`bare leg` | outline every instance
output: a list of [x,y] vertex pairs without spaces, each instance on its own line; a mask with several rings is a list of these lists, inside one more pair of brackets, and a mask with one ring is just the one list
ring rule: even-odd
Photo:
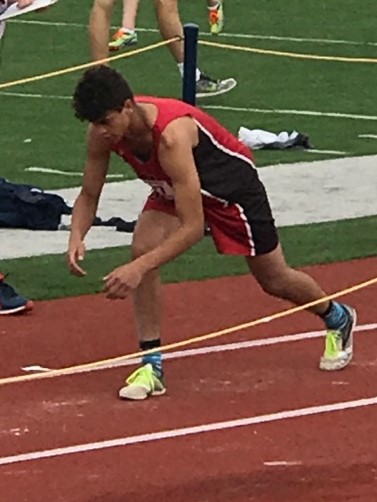
[[141,0],[123,0],[123,10],[122,27],[129,30],[135,30],[136,20],[138,10],[139,2]]
[[[161,35],[165,40],[179,36],[183,38],[183,29],[178,8],[178,0],[154,0],[154,2],[159,28]],[[182,64],[184,60],[184,53],[183,40],[169,44],[168,47],[177,64]]]
[[[293,269],[287,265],[280,245],[273,251],[265,255],[247,258],[247,262],[250,270],[264,291],[273,296],[290,301],[296,305],[302,305],[326,297],[325,293],[316,282],[311,277],[304,273]],[[320,315],[324,314],[329,306],[329,302],[326,301],[309,309],[313,313]]]
[[104,59],[108,57],[108,45],[112,11],[116,0],[95,0],[91,11],[89,23],[89,33],[92,57],[94,61]]
[[[160,302],[160,284],[159,271],[155,270],[146,274],[140,285],[135,291],[133,296],[137,330],[139,341],[146,341],[155,340],[160,338],[160,313],[161,309]],[[134,259],[144,254],[157,246],[173,232],[179,227],[179,221],[176,217],[157,211],[147,211],[140,216],[133,235],[132,253]]]

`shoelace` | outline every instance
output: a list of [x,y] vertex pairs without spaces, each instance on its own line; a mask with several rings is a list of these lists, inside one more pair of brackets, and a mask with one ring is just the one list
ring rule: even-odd
[[327,332],[325,344],[325,351],[327,355],[331,356],[335,356],[338,352],[338,344],[337,344],[339,337],[339,333],[336,331],[332,330]]
[[139,368],[128,377],[126,381],[127,384],[131,384],[136,382],[139,379],[144,381],[139,383],[145,383],[145,379],[146,381],[147,379],[149,384],[153,384],[152,372],[147,367],[143,366]]
[[121,28],[114,34],[113,39],[115,41],[119,40],[117,39],[123,38],[124,35],[131,35],[131,33],[127,30],[125,30]]

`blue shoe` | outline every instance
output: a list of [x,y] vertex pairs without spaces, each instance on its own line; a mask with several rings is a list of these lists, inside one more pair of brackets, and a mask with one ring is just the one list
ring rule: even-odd
[[0,315],[7,315],[30,311],[33,309],[33,302],[18,294],[14,289],[14,288],[5,282],[5,275],[0,272]]

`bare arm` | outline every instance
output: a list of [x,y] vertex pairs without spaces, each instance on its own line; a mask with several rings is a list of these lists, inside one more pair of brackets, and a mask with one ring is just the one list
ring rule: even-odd
[[159,150],[159,162],[172,181],[174,192],[176,211],[181,224],[177,231],[156,248],[138,259],[143,270],[147,272],[170,261],[188,249],[203,237],[205,227],[200,182],[191,149],[198,143],[198,135],[197,128],[192,119],[185,117],[176,120],[168,126],[161,139]]
[[110,149],[106,141],[97,134],[91,126],[88,135],[87,156],[87,160],[84,172],[84,177],[81,190],[74,204],[67,256],[67,261],[70,271],[75,275],[81,276],[85,275],[85,270],[79,266],[78,262],[83,260],[85,252],[84,238],[91,227],[96,214],[99,199],[109,166]]
[[112,10],[116,0],[95,0],[91,12],[89,22],[89,34],[92,57],[94,61],[105,59],[108,57],[109,32],[111,23]]
[[89,128],[87,142],[87,159],[85,167],[82,188],[75,202],[72,215],[71,234],[71,239],[78,239],[83,240],[85,236],[91,227],[96,214],[99,199],[106,177],[109,166],[110,151],[108,142],[104,139],[90,126]]

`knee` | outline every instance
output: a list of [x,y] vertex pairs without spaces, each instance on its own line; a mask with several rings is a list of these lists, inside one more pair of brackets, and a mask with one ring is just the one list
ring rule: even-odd
[[154,0],[154,5],[160,21],[164,21],[166,17],[167,16],[171,15],[173,13],[177,13],[178,11],[178,4],[177,0]]
[[116,1],[117,0],[95,0],[93,6],[94,8],[98,8],[104,11],[111,11]]
[[154,246],[153,246],[147,241],[143,239],[138,239],[132,243],[131,250],[131,254],[132,260],[134,260],[144,255],[153,249]]

